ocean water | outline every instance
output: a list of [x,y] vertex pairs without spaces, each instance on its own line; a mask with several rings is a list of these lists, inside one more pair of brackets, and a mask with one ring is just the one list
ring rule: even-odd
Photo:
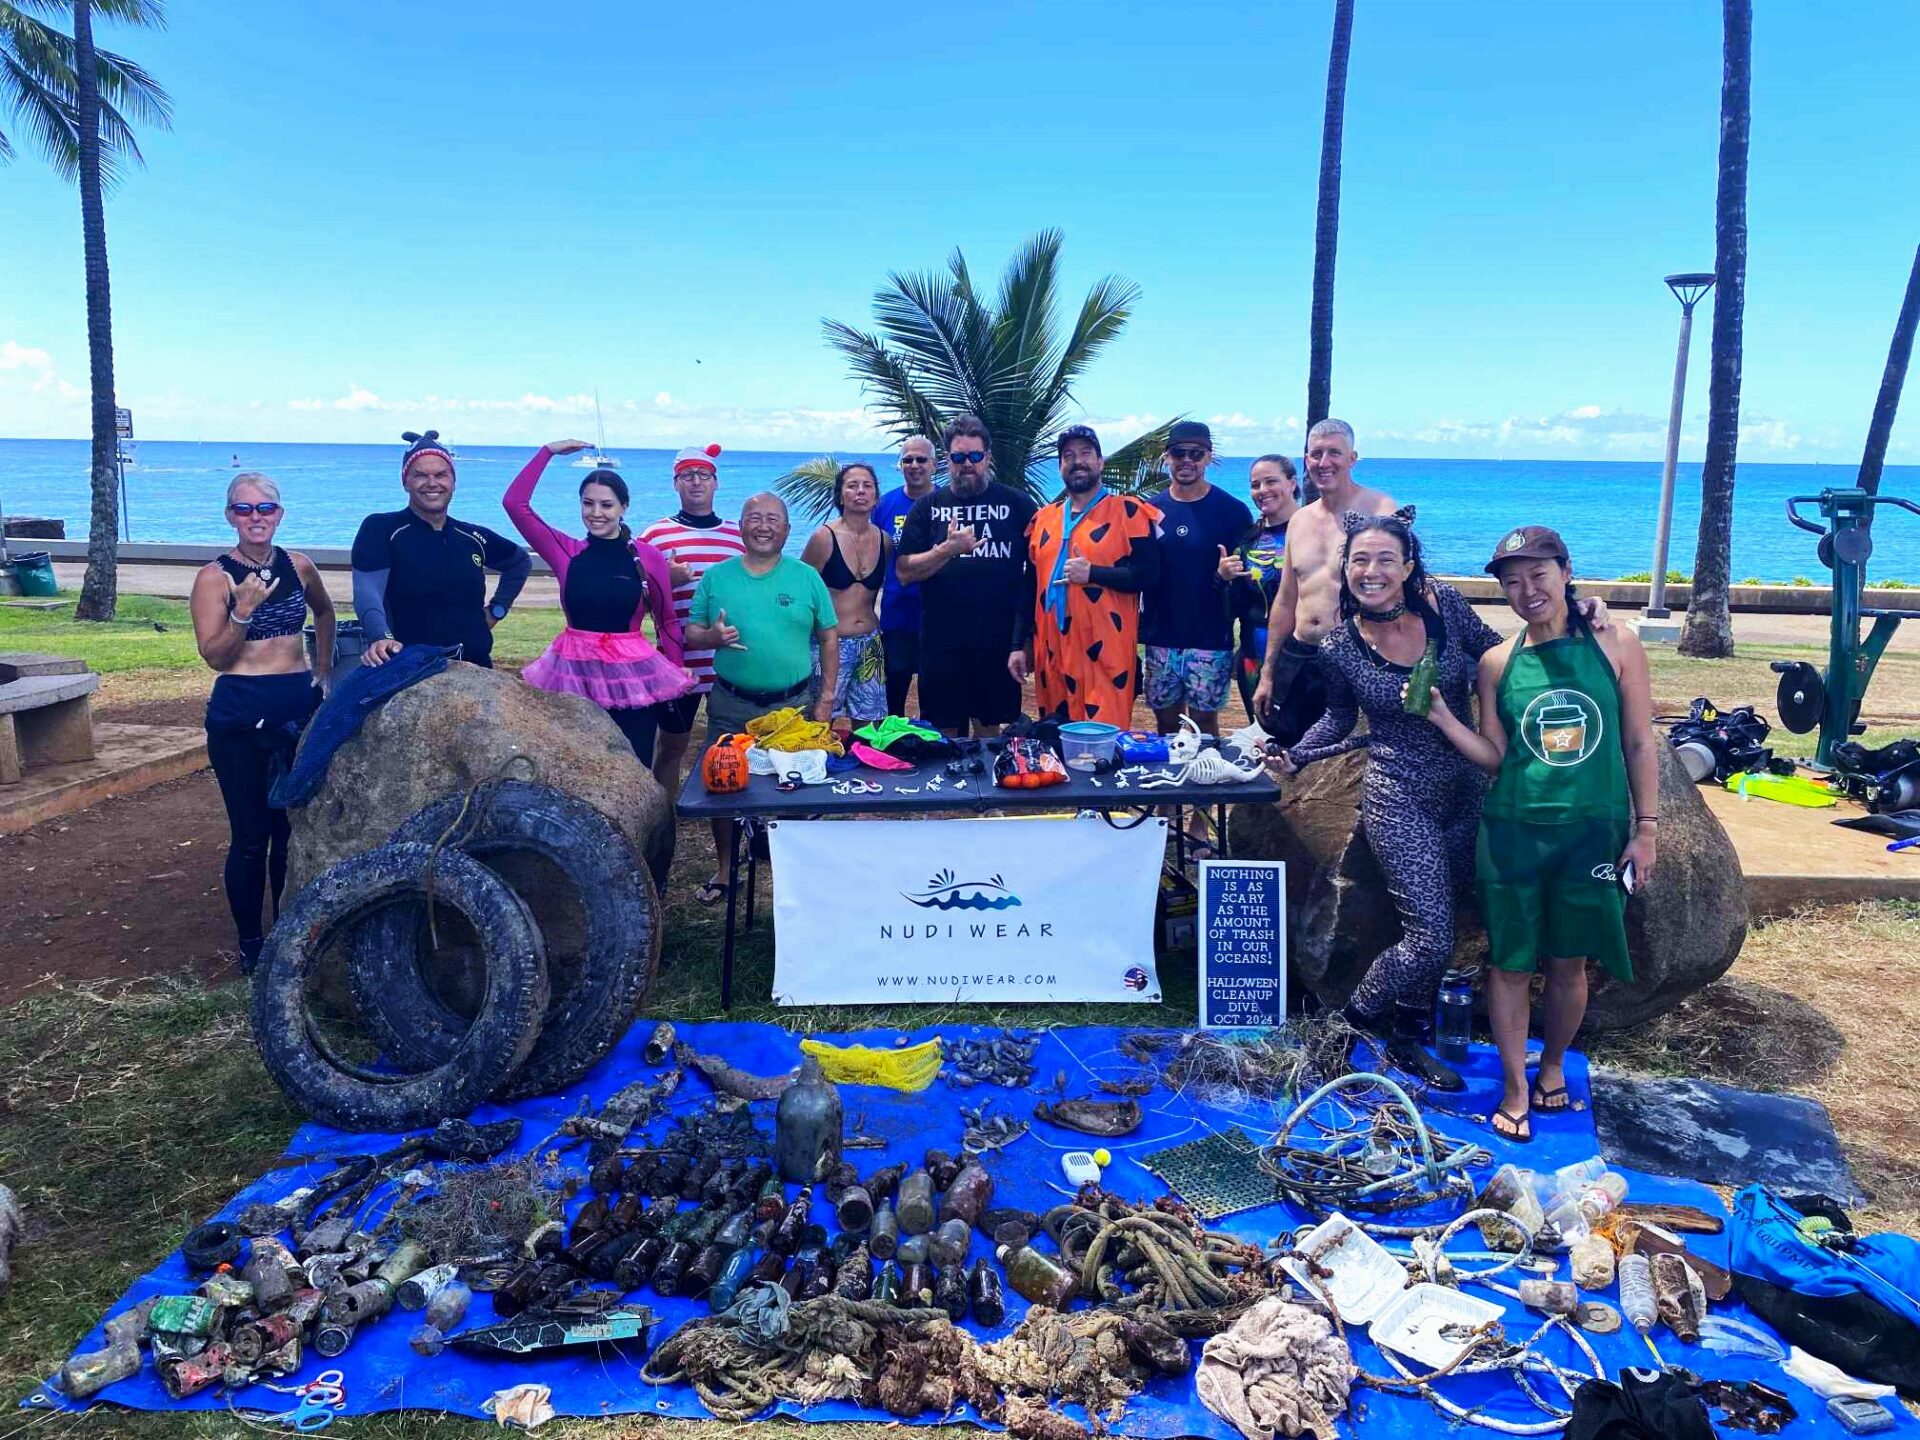
[[[1657,462],[1363,459],[1357,475],[1420,509],[1417,524],[1435,571],[1476,574],[1500,536],[1518,523],[1545,523],[1559,529],[1571,550],[1577,574],[1597,579],[1650,570],[1661,470]],[[364,514],[405,504],[397,476],[399,446],[141,441],[126,480],[131,539],[146,542],[225,542],[233,534],[223,519],[224,491],[236,467],[261,471],[278,480],[289,511],[280,536],[290,546],[346,546]],[[1815,556],[1815,537],[1789,526],[1784,500],[1854,483],[1851,465],[1741,464],[1737,476],[1732,576],[1780,582],[1826,575]],[[65,518],[69,538],[83,538],[88,528],[88,442],[0,440],[0,510]],[[484,447],[460,451],[455,513],[511,534],[499,498],[530,452],[520,448]],[[629,517],[642,524],[678,508],[670,481],[672,450],[619,451],[633,499]],[[725,452],[717,507],[730,514],[747,495],[766,488],[813,452]],[[1876,525],[1871,577],[1920,583],[1920,518],[1892,510]],[[1698,522],[1699,466],[1679,467],[1669,567],[1690,571]],[[564,529],[578,526],[572,498],[582,473],[566,458],[554,461],[535,499],[545,517]],[[1920,500],[1920,466],[1889,466],[1881,492]],[[1245,500],[1248,458],[1222,458],[1214,482]],[[890,455],[842,456],[873,461],[886,487],[898,482]],[[797,554],[808,531],[799,524],[789,546]]]

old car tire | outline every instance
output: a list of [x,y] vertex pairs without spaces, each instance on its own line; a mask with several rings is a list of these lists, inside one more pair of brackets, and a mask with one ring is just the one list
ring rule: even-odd
[[[347,1130],[399,1131],[429,1126],[446,1117],[466,1115],[512,1077],[538,1041],[550,994],[540,934],[524,902],[490,870],[458,851],[434,852],[425,844],[390,844],[343,860],[304,887],[282,914],[269,937],[253,976],[252,1015],[255,1040],[270,1074],[292,1100],[321,1122]],[[430,864],[433,902],[460,915],[478,938],[485,967],[479,1006],[443,1058],[409,1073],[383,1073],[342,1060],[316,1032],[308,1012],[307,989],[332,945],[364,927],[369,917],[414,903],[424,908]]]
[[[473,832],[459,847],[516,888],[545,929],[550,994],[541,1034],[525,1063],[499,1093],[503,1099],[552,1092],[574,1084],[618,1042],[652,982],[660,948],[659,904],[652,880],[618,829],[590,804],[547,785],[506,780],[488,801],[451,795],[417,813],[394,833],[394,841],[437,842],[467,809]],[[423,907],[392,907],[371,917],[354,941],[348,972],[352,993],[370,1029],[398,1063],[438,1064],[458,1041],[468,1022],[431,969],[430,951],[415,938],[424,921]],[[554,933],[556,913],[573,933],[565,942]],[[530,859],[541,863],[541,874],[531,876],[518,868]]]

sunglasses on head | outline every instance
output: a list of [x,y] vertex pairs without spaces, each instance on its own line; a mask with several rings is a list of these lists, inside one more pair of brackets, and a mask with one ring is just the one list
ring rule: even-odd
[[1190,445],[1170,446],[1167,452],[1172,458],[1183,461],[1194,461],[1206,458],[1209,453],[1206,447]]
[[257,513],[261,515],[268,516],[278,513],[283,507],[277,502],[269,501],[260,502],[238,502],[230,503],[227,508],[231,513],[244,517]]
[[983,450],[949,451],[949,463],[979,464],[985,460],[988,452]]

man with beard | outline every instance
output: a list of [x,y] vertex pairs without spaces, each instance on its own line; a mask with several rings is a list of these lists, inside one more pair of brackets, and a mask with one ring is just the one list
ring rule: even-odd
[[1158,511],[1146,502],[1107,491],[1103,483],[1104,460],[1096,433],[1084,424],[1063,430],[1056,447],[1065,496],[1037,512],[1028,531],[1026,590],[1008,668],[1017,682],[1033,675],[1039,713],[1048,716],[1063,708],[1069,720],[1101,721],[1129,729],[1136,688],[1140,593],[1154,586],[1159,576]]
[[970,721],[977,735],[993,735],[1020,715],[1021,692],[1007,660],[1023,593],[1027,533],[1036,507],[1025,493],[991,479],[991,438],[979,418],[963,414],[948,423],[942,442],[948,458],[948,483],[916,501],[903,526],[896,554],[899,581],[920,586],[922,604],[919,691],[921,716],[950,735],[966,735]]
[[1160,513],[1160,575],[1148,598],[1144,627],[1146,696],[1161,733],[1175,733],[1184,714],[1205,733],[1218,734],[1218,716],[1232,681],[1234,640],[1225,584],[1218,572],[1222,550],[1237,546],[1254,521],[1247,505],[1210,484],[1206,473],[1213,462],[1210,428],[1201,421],[1179,421],[1170,428],[1164,457],[1172,483],[1152,500]]

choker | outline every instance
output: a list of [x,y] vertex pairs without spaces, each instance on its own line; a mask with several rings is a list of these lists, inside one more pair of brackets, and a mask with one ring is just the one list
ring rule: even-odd
[[1370,610],[1363,606],[1359,610],[1360,618],[1373,623],[1384,624],[1397,620],[1408,613],[1408,607],[1404,601],[1387,610]]

